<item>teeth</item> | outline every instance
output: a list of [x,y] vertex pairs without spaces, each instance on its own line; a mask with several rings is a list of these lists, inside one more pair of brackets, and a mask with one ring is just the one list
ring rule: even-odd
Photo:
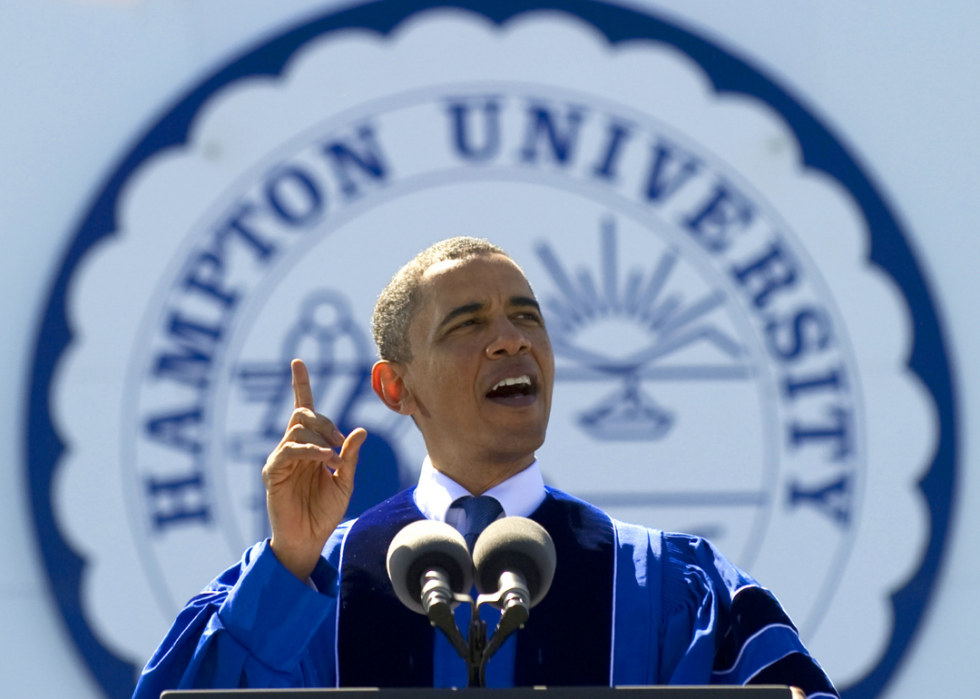
[[496,390],[499,388],[507,386],[522,385],[531,386],[531,379],[526,375],[514,378],[506,378],[494,385],[491,391]]

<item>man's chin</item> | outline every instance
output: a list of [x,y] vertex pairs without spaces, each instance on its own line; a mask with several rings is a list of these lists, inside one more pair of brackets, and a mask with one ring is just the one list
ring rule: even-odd
[[516,426],[510,429],[505,428],[498,432],[498,437],[494,441],[494,451],[506,460],[520,460],[526,458],[533,459],[535,452],[543,446],[545,439],[545,427],[537,425],[525,425],[523,426]]

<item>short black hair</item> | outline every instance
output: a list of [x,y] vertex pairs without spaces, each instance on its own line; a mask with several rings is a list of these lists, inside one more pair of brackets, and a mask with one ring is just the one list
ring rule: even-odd
[[418,254],[397,272],[379,296],[372,318],[372,331],[381,359],[389,361],[410,362],[412,357],[409,335],[409,328],[419,306],[421,281],[426,271],[435,264],[450,260],[462,260],[473,256],[498,254],[511,257],[500,248],[484,239],[460,236],[438,242]]

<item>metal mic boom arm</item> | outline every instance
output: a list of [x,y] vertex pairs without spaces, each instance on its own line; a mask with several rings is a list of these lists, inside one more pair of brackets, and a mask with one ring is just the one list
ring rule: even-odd
[[[453,593],[449,584],[448,576],[441,569],[435,568],[426,571],[421,580],[422,591],[421,604],[431,624],[445,635],[467,666],[467,687],[485,687],[485,666],[487,658],[487,635],[486,624],[479,618],[478,606],[469,595]],[[462,603],[468,603],[472,612],[466,641],[462,636],[456,623],[453,611],[456,605]]]
[[475,605],[490,604],[501,609],[501,618],[484,651],[480,666],[480,687],[485,685],[485,668],[488,661],[503,644],[512,633],[523,627],[529,617],[530,595],[524,576],[519,571],[504,571],[500,576],[499,588],[496,593],[480,594]]
[[469,655],[469,646],[458,629],[453,612],[458,603],[467,603],[474,606],[473,599],[469,595],[453,593],[448,576],[441,568],[431,568],[424,573],[421,580],[422,593],[421,602],[424,611],[433,626],[441,630],[462,658],[467,659]]
[[[432,625],[441,630],[467,665],[468,677],[468,687],[485,687],[485,669],[488,661],[512,633],[523,626],[529,617],[530,595],[521,572],[506,571],[501,574],[499,587],[496,593],[480,595],[475,603],[470,596],[452,593],[447,575],[441,569],[435,568],[426,571],[421,580],[422,593],[421,604]],[[479,617],[478,608],[484,604],[490,604],[502,610],[501,618],[488,644],[486,624]],[[466,641],[462,637],[455,620],[453,610],[457,603],[469,603],[471,607],[471,618]]]

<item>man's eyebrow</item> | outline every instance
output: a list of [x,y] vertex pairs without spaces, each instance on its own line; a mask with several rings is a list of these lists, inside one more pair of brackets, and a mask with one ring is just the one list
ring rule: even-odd
[[516,296],[510,298],[510,306],[524,306],[531,307],[540,312],[540,305],[533,297]]
[[[479,311],[485,308],[485,304],[477,302],[473,302],[458,307],[452,310],[443,318],[438,327],[440,329],[453,321],[457,317],[474,313]],[[532,307],[540,313],[540,305],[533,297],[515,296],[510,298],[509,303],[510,306],[524,307]]]
[[439,324],[438,329],[443,327],[459,316],[474,313],[484,308],[484,304],[477,302],[470,303],[460,306],[450,311]]

